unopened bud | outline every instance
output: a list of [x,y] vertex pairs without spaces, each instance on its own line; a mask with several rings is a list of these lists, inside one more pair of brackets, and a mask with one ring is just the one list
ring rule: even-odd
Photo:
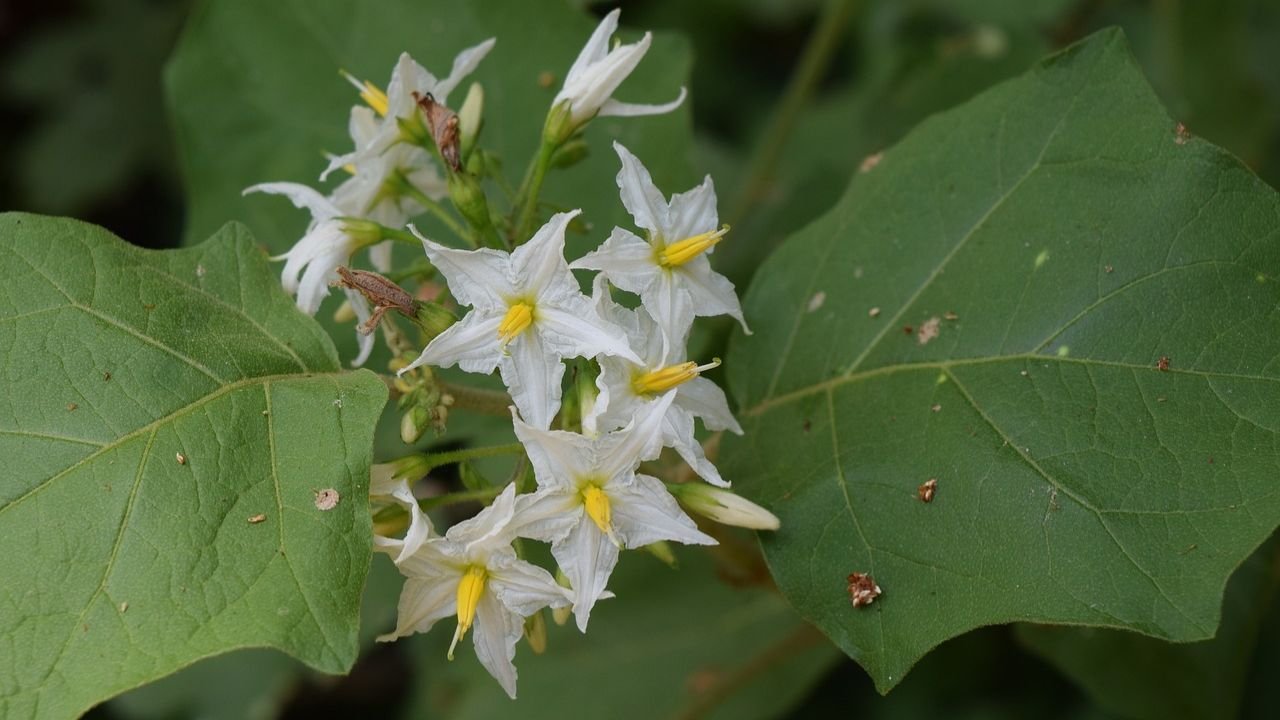
[[734,493],[704,483],[671,483],[666,486],[684,507],[693,512],[723,524],[759,530],[777,530],[780,525],[779,519],[766,509]]
[[554,106],[548,113],[543,130],[543,143],[557,148],[563,144],[574,134],[579,126],[573,121],[571,103],[566,100]]
[[384,239],[381,225],[373,221],[350,217],[342,217],[341,222],[342,231],[362,246],[375,244]]
[[549,166],[555,168],[567,168],[571,167],[587,157],[589,153],[589,145],[584,139],[573,139],[559,146],[553,155]]
[[475,144],[482,126],[484,98],[483,87],[478,83],[471,83],[466,96],[458,114],[459,122],[458,128],[462,157],[468,158]]
[[424,302],[419,304],[413,319],[422,331],[425,342],[429,342],[457,322],[457,317],[449,310],[437,302]]
[[533,653],[539,655],[545,652],[547,645],[547,628],[542,612],[538,611],[526,618],[524,624],[524,635]]
[[644,546],[641,548],[649,553],[672,569],[678,569],[678,563],[671,546],[667,541],[660,541]]
[[483,490],[494,486],[483,474],[478,471],[472,463],[468,461],[464,461],[458,465],[459,474],[462,485],[465,489],[473,491]]
[[459,212],[473,228],[483,230],[492,227],[492,220],[490,216],[486,197],[476,177],[468,173],[455,172],[450,174],[447,181],[447,185],[452,202]]
[[426,475],[431,470],[431,465],[426,455],[422,453],[414,453],[389,462],[376,465],[373,467],[385,466],[392,480],[405,480],[412,484]]
[[402,441],[407,444],[414,444],[432,423],[432,414],[425,408],[420,405],[413,405],[402,417],[400,429]]

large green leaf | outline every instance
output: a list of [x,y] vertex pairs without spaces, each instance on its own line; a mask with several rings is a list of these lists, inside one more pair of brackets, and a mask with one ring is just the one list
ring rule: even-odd
[[[187,184],[190,216],[188,238],[200,238],[230,218],[244,221],[275,252],[292,244],[307,224],[307,215],[278,198],[241,198],[243,187],[268,180],[290,180],[313,184],[324,166],[322,151],[346,152],[351,142],[346,133],[349,108],[359,100],[338,71],[344,69],[383,86],[400,52],[406,51],[439,76],[446,74],[456,52],[494,36],[498,44],[471,78],[484,86],[486,123],[480,143],[500,155],[510,180],[516,184],[538,142],[544,116],[569,67],[594,27],[594,20],[559,0],[450,2],[446,0],[394,0],[372,3],[336,0],[251,3],[208,0],[198,7],[168,68],[166,82]],[[594,123],[588,134],[593,155],[570,170],[551,173],[543,199],[562,206],[585,208],[585,220],[593,224],[591,248],[603,241],[613,224],[628,221],[612,181],[619,163],[608,142],[617,137],[648,164],[656,180],[673,191],[685,189],[695,181],[688,169],[689,117],[689,103],[668,116],[634,119],[606,118]],[[686,44],[673,36],[657,35],[645,60],[617,92],[620,98],[637,103],[670,100],[687,81],[690,62]],[[466,91],[465,84],[448,99],[457,107]],[[554,82],[544,87],[538,79],[546,71]]]
[[583,635],[571,624],[550,628],[548,648],[543,656],[532,655],[523,643],[515,660],[520,674],[519,697],[513,704],[473,657],[469,642],[452,665],[443,662],[450,636],[447,628],[438,628],[416,643],[424,670],[409,717],[447,717],[461,720],[513,716],[535,720],[568,717],[606,717],[614,720],[706,717],[746,719],[777,717],[802,698],[840,654],[814,629],[801,621],[776,593],[758,588],[732,588],[719,581],[705,551],[681,550],[679,570],[674,571],[641,554],[626,554],[609,585],[618,598],[599,605],[588,633]]
[[[153,252],[131,247],[102,230],[73,221],[14,214],[0,216],[0,343],[5,359],[0,411],[0,450],[7,461],[0,493],[0,544],[13,550],[0,557],[0,637],[0,707],[5,717],[72,717],[101,699],[214,653],[245,646],[275,646],[324,671],[340,672],[355,658],[358,604],[369,562],[370,534],[367,489],[372,428],[385,399],[385,387],[371,372],[341,373],[332,345],[317,325],[296,310],[243,227],[229,226],[205,244],[182,251]],[[342,502],[327,513],[316,508],[314,491],[337,488]]]
[[[943,640],[981,625],[1018,620],[1112,626],[1182,642],[1213,636],[1226,577],[1280,522],[1280,497],[1273,482],[1280,469],[1280,246],[1274,240],[1280,206],[1274,193],[1225,152],[1179,133],[1140,75],[1118,31],[1099,34],[956,109],[924,122],[867,174],[859,175],[833,211],[796,235],[761,268],[745,302],[755,335],[736,337],[726,364],[748,435],[726,441],[721,456],[728,476],[781,517],[783,529],[762,539],[775,578],[792,603],[870,672],[883,692],[894,686],[917,659]],[[884,590],[874,606],[851,608],[845,576],[870,572]],[[929,505],[916,499],[917,485],[937,477],[937,496]]]
[[1179,716],[1188,720],[1238,717],[1252,656],[1259,639],[1259,630],[1272,610],[1280,577],[1276,540],[1264,544],[1233,576],[1225,594],[1223,620],[1214,639],[1195,643],[1170,643],[1129,632],[1105,629],[1023,625],[1016,628],[1021,641],[1087,690],[1100,706],[1125,717],[1159,719]]

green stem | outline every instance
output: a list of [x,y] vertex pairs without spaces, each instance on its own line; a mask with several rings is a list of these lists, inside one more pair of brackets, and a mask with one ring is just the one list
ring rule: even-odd
[[439,381],[438,385],[441,390],[454,398],[453,407],[470,411],[478,414],[510,417],[510,407],[513,403],[511,397],[505,392],[485,389]]
[[520,210],[514,229],[516,236],[514,242],[517,246],[533,232],[537,214],[538,200],[541,188],[555,152],[556,147],[544,141],[541,146],[520,189]]
[[[474,247],[477,245],[471,233],[460,223],[439,203],[429,197],[422,191],[404,178],[400,178],[399,188],[402,193],[415,200],[429,212],[443,222],[455,235]],[[420,242],[415,238],[414,242],[420,246]]]
[[857,0],[828,0],[808,41],[800,61],[789,81],[784,96],[761,136],[761,142],[751,160],[746,180],[729,217],[731,225],[738,225],[765,193],[795,125],[822,78],[843,34],[847,28]]
[[418,505],[422,510],[427,511],[439,507],[464,502],[473,501],[484,502],[492,499],[502,492],[506,488],[484,488],[479,490],[463,491],[418,500]]
[[473,459],[520,453],[524,452],[524,447],[520,442],[501,445],[462,449],[437,453],[430,453],[425,455],[427,469],[432,469],[445,465],[454,464]]
[[383,239],[387,239],[421,248],[422,244],[421,240],[412,233],[406,230],[382,226],[381,233]]

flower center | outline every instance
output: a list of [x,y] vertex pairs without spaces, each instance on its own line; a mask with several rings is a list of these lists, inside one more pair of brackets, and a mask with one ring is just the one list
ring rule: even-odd
[[720,229],[699,234],[668,245],[659,252],[658,260],[660,265],[667,268],[677,267],[687,263],[717,244],[730,229],[727,224]]
[[617,536],[612,523],[611,501],[606,493],[592,481],[581,489],[581,496],[584,507],[586,513],[596,525],[610,540],[616,546],[621,548],[622,544]]
[[362,100],[380,116],[385,117],[389,109],[389,101],[386,93],[369,81],[361,81],[346,71],[342,71],[343,76],[357,89]]
[[524,302],[518,302],[511,304],[497,331],[501,342],[505,344],[511,341],[530,326],[533,320],[533,306]]
[[717,358],[710,363],[699,366],[694,362],[687,362],[662,368],[642,374],[636,374],[632,380],[632,388],[637,395],[653,395],[660,394],[696,377],[702,372],[719,366],[721,361]]
[[467,568],[459,583],[457,591],[457,612],[458,624],[447,655],[448,659],[452,661],[455,647],[459,640],[463,638],[472,625],[474,621],[478,604],[484,592],[488,575],[485,566],[473,565]]

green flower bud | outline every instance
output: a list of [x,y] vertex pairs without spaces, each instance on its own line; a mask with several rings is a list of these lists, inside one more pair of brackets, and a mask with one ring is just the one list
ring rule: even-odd
[[777,530],[780,526],[780,520],[766,509],[729,491],[701,483],[670,483],[666,486],[682,505],[690,511],[724,524],[759,530]]
[[465,99],[458,114],[461,153],[464,158],[468,157],[474,147],[482,126],[484,98],[483,87],[478,83],[472,83],[469,88]]
[[432,414],[424,407],[420,405],[413,405],[402,417],[400,429],[402,441],[407,444],[415,443],[432,423]]

